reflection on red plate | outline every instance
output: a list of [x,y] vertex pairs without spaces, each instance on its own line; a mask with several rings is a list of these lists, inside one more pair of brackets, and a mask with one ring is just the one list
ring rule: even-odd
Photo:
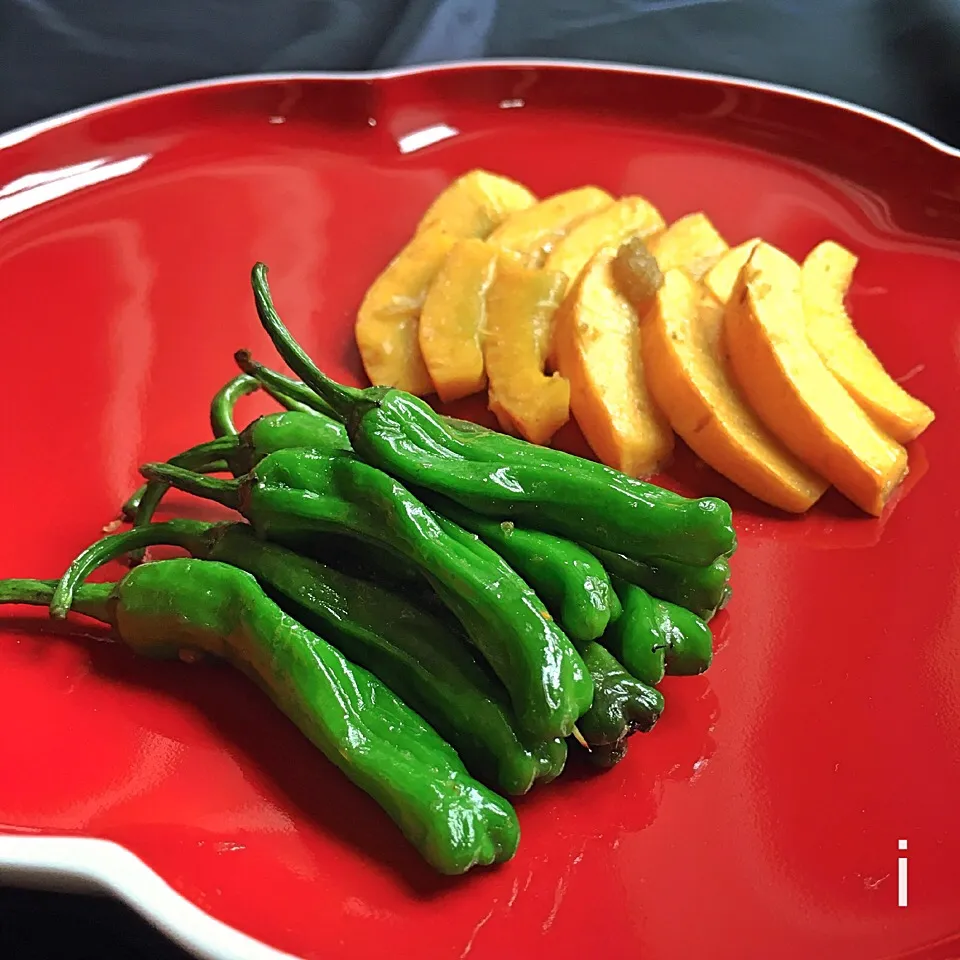
[[[272,357],[252,309],[247,275],[255,260],[266,260],[280,309],[306,346],[337,377],[361,377],[350,326],[358,299],[438,190],[457,174],[480,165],[520,179],[542,194],[585,183],[650,197],[669,218],[704,208],[732,243],[760,233],[796,257],[829,236],[861,257],[851,309],[882,361],[939,412],[936,423],[913,448],[911,486],[879,522],[859,515],[832,492],[805,518],[787,520],[763,509],[681,451],[665,482],[689,492],[730,496],[740,535],[733,604],[715,623],[721,648],[708,676],[666,682],[666,714],[652,735],[636,738],[623,765],[599,776],[574,763],[562,780],[518,802],[524,837],[514,862],[452,881],[430,875],[371,801],[341,778],[250,685],[224,668],[139,662],[86,626],[66,632],[34,616],[0,614],[0,823],[6,831],[79,834],[116,839],[211,914],[277,947],[314,959],[370,956],[499,957],[534,950],[565,960],[611,945],[623,956],[875,960],[899,955],[930,960],[960,953],[960,840],[953,814],[960,783],[960,514],[955,491],[960,404],[960,165],[956,156],[869,117],[790,94],[708,79],[597,69],[497,65],[416,72],[385,79],[243,81],[152,96],[90,113],[48,130],[0,139],[0,277],[4,292],[5,416],[0,424],[0,575],[54,576],[110,520],[137,479],[136,467],[205,438],[207,398],[231,373],[238,346]],[[910,906],[896,906],[899,839],[909,842]],[[572,426],[559,442],[584,450]],[[183,497],[169,509],[202,511]]]

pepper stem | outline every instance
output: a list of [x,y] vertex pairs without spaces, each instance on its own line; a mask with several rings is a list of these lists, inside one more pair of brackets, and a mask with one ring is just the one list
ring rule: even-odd
[[368,399],[367,391],[340,384],[323,374],[288,330],[275,309],[267,280],[268,267],[259,261],[253,268],[251,279],[258,316],[263,327],[283,359],[304,383],[330,404],[341,420],[345,423],[358,404]]
[[[230,467],[223,455],[228,455],[239,447],[239,442],[234,435],[227,435],[195,446],[170,459],[170,463],[203,473],[229,472]],[[167,489],[166,485],[146,484],[135,491],[121,507],[121,515],[124,520],[133,521],[139,525],[150,521]]]
[[184,519],[179,519],[163,523],[153,524],[103,538],[91,545],[73,560],[48,599],[51,618],[63,619],[74,605],[75,591],[94,570],[126,553],[161,544],[181,547],[194,556],[203,554],[207,543],[206,536],[217,524]]
[[210,413],[210,422],[214,437],[218,438],[228,435],[235,435],[239,432],[235,424],[234,416],[236,404],[240,398],[256,392],[261,384],[254,378],[241,373],[223,386],[214,396],[211,402]]
[[[240,448],[240,441],[238,435],[228,434],[211,441],[199,444],[170,459],[170,464],[200,473],[230,472],[229,456]],[[161,501],[169,488],[167,484],[151,481],[138,491],[140,495],[133,517],[134,525],[141,526],[150,523]]]
[[[40,606],[47,606],[51,603],[58,585],[56,580],[7,579],[0,581],[0,604]],[[113,626],[110,602],[115,583],[99,583],[97,584],[84,584],[75,597],[74,606],[77,612]]]
[[591,748],[578,727],[575,724],[572,729],[572,735],[579,745],[589,752],[591,752]]
[[293,409],[302,408],[334,418],[339,419],[337,414],[327,401],[322,398],[304,383],[292,379],[254,360],[248,350],[238,350],[234,355],[235,362],[247,374],[257,379],[263,389],[284,406]]
[[167,463],[150,463],[142,466],[139,471],[147,480],[156,480],[180,490],[216,502],[235,510],[239,510],[240,502],[241,481],[214,478]]

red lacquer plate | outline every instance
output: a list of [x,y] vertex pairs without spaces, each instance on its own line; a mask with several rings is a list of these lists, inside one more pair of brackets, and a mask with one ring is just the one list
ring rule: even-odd
[[[265,260],[280,311],[307,348],[334,375],[362,382],[351,322],[364,289],[406,238],[429,201],[457,174],[481,166],[520,179],[541,195],[586,183],[649,197],[669,218],[704,209],[731,243],[759,234],[797,258],[829,236],[861,257],[849,303],[858,326],[888,369],[937,410],[938,420],[910,449],[911,479],[883,519],[867,519],[832,492],[804,519],[777,517],[683,454],[663,482],[689,493],[726,496],[734,504],[739,538],[732,606],[714,621],[718,653],[707,675],[665,682],[666,714],[651,735],[633,738],[627,760],[605,775],[572,762],[564,778],[518,802],[523,840],[513,862],[453,880],[433,876],[375,805],[337,773],[249,683],[225,668],[139,661],[86,625],[65,630],[20,610],[0,610],[0,859],[7,877],[76,876],[108,885],[198,953],[223,957],[277,956],[265,946],[306,958],[547,956],[564,960],[610,951],[621,957],[809,960],[944,959],[960,955],[960,653],[960,528],[956,446],[960,425],[960,154],[885,118],[804,94],[712,77],[584,65],[509,63],[416,70],[386,75],[244,78],[190,86],[116,102],[0,137],[0,274],[5,385],[0,440],[0,575],[52,577],[110,521],[137,480],[137,467],[206,438],[208,398],[234,371],[231,354],[241,346],[275,362],[253,310],[248,271]],[[907,860],[908,903],[899,907],[900,859]],[[576,430],[566,428],[559,443],[583,452]],[[168,508],[200,514],[198,503],[180,497]]]

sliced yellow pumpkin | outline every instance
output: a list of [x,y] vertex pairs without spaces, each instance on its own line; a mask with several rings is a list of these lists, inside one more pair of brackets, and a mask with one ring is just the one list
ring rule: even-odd
[[368,290],[360,307],[355,328],[355,337],[367,376],[372,384],[390,386],[421,396],[432,393],[433,385],[423,358],[419,341],[419,317],[428,289],[456,241],[456,237],[439,229],[432,229],[416,235],[391,262]]
[[430,286],[420,315],[419,332],[420,346],[427,369],[440,399],[447,402],[481,391],[486,384],[481,334],[485,324],[486,296],[494,275],[498,249],[482,240],[473,238],[459,241],[454,245]]
[[807,337],[800,285],[800,266],[788,256],[768,244],[759,243],[744,266],[725,311],[724,332],[731,365],[740,391],[769,429],[801,460],[867,513],[878,516],[907,471],[907,455],[904,448],[877,428],[825,365]]
[[480,169],[475,169],[459,177],[438,195],[418,223],[417,233],[440,225],[447,232],[459,237],[485,237],[509,215],[537,204],[537,196],[523,185],[506,177]]
[[626,196],[582,220],[557,242],[547,257],[544,265],[546,269],[564,273],[572,285],[590,258],[603,246],[619,245],[632,236],[647,237],[663,229],[667,225],[659,212],[647,199],[640,196]]
[[801,513],[813,506],[829,485],[794,456],[765,426],[741,396],[730,376],[722,349],[724,306],[680,269],[666,270],[653,307],[642,316],[640,336],[646,383],[656,404],[667,417],[672,428],[705,463],[760,500],[788,512]]
[[565,275],[527,267],[512,255],[501,252],[497,258],[494,277],[486,296],[486,327],[483,337],[483,352],[488,381],[488,405],[505,431],[537,444],[547,444],[557,430],[570,418],[570,384],[559,374],[546,375],[541,347],[542,329],[548,328],[561,301],[566,284]]
[[548,197],[533,206],[510,215],[490,234],[489,241],[501,249],[514,254],[527,266],[538,267],[543,265],[548,254],[578,221],[613,203],[613,196],[596,186],[585,186]]
[[617,245],[606,245],[593,255],[568,293],[554,323],[554,358],[557,370],[570,381],[572,411],[588,444],[603,463],[635,477],[648,477],[660,469],[672,453],[674,438],[666,418],[657,408],[647,388],[641,351],[638,314],[621,292],[611,267],[618,251]]
[[420,347],[419,320],[428,289],[455,242],[460,239],[485,236],[506,217],[536,203],[536,197],[521,185],[507,178],[481,170],[474,170],[455,180],[436,198],[422,218],[414,235],[369,288],[360,307],[355,327],[355,337],[367,376],[373,384],[393,386],[421,396],[431,393],[434,388]]
[[648,247],[664,273],[671,269],[682,269],[695,279],[700,279],[730,247],[706,215],[702,212],[695,212],[680,218],[650,240]]
[[834,241],[825,241],[814,248],[804,261],[801,272],[801,287],[808,337],[827,367],[879,427],[899,442],[908,442],[924,431],[934,419],[934,411],[909,393],[893,379],[857,332],[845,308],[844,302],[857,262],[855,255]]
[[724,304],[729,300],[741,270],[760,241],[760,238],[754,238],[728,250],[706,273],[703,278],[703,283],[717,301]]

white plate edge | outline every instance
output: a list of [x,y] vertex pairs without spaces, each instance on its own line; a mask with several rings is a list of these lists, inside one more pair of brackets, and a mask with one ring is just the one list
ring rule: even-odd
[[120,845],[108,840],[84,837],[0,835],[0,884],[76,892],[104,892],[112,894],[128,905],[176,943],[202,960],[298,960],[293,955],[279,951],[212,917],[178,893],[138,857]]

